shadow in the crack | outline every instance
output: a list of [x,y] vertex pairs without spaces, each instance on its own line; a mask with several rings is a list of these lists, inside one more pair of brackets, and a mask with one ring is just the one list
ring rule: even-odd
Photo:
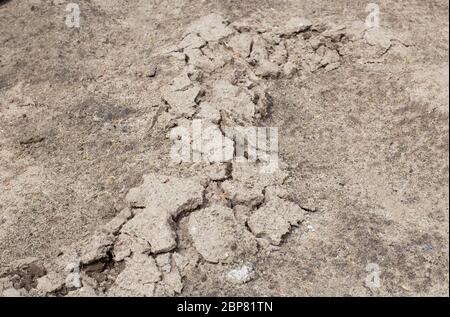
[[2,6],[10,2],[12,0],[0,0],[0,6]]

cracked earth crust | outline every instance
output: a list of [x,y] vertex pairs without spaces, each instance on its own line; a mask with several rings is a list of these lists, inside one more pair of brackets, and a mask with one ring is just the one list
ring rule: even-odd
[[[65,1],[15,1],[0,3],[1,24],[26,25],[20,37],[8,29],[1,34],[0,65],[0,187],[0,296],[222,296],[226,295],[295,296],[351,295],[355,296],[448,295],[448,21],[443,15],[449,4],[439,1],[427,7],[421,34],[416,36],[411,20],[399,19],[425,10],[419,2],[406,6],[382,1],[382,28],[368,28],[364,23],[366,3],[311,1],[249,1],[242,5],[210,1],[137,1],[131,5],[115,1],[81,1],[82,28],[70,31],[61,23]],[[232,161],[234,144],[251,125],[279,127],[280,169],[272,169],[266,156],[253,163]],[[202,156],[203,162],[188,163],[171,159],[178,130],[191,128],[197,121],[211,133],[194,155]],[[376,263],[381,271],[381,286],[373,289],[365,284],[368,263]],[[256,151],[266,147],[261,144],[249,144]],[[193,135],[189,143],[199,143],[198,136]],[[15,54],[25,46],[30,53]],[[37,35],[36,43],[26,39]]]

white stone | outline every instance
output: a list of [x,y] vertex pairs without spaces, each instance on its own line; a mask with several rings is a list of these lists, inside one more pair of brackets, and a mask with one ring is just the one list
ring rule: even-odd
[[252,265],[250,264],[246,264],[231,270],[227,273],[226,278],[227,281],[234,284],[242,284],[247,283],[255,278],[256,274],[254,269]]

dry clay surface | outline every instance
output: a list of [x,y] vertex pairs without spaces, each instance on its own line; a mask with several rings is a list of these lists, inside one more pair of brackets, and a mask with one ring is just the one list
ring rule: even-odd
[[[436,18],[421,26],[429,35],[415,35],[410,19],[398,20],[387,12],[382,27],[368,28],[364,22],[366,5],[338,1],[331,6],[323,1],[263,1],[229,5],[206,1],[137,1],[131,5],[115,1],[80,2],[83,27],[74,31],[63,24],[65,1],[8,1],[0,6],[1,20],[25,29],[17,36],[10,27],[1,36],[0,129],[0,245],[1,249],[0,294],[9,296],[338,295],[448,295],[448,44],[444,2],[425,8]],[[226,127],[279,126],[280,168],[275,168],[263,157],[257,162],[237,162],[231,159],[236,135],[228,135]],[[199,121],[212,135],[198,151],[204,161],[193,163],[172,160],[174,132]],[[403,6],[387,2],[381,4],[381,10],[396,6],[398,17],[425,10],[419,2]],[[366,280],[377,273],[381,283],[374,288]],[[262,144],[248,144],[256,152]]]

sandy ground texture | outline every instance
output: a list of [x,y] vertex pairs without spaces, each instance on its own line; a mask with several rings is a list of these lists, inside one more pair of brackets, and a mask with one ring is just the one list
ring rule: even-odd
[[[172,0],[74,0],[80,10],[79,28],[67,21],[69,0],[12,0],[0,2],[0,296],[449,296],[448,88],[448,1],[378,1],[375,7],[367,1],[283,0]],[[256,161],[243,162],[230,159],[230,149],[239,137],[247,138],[247,127],[278,127],[279,168],[267,163],[275,152],[270,148]],[[208,144],[193,150],[201,162],[183,162],[173,144],[182,141],[186,144]],[[189,131],[194,123],[211,133],[206,140],[193,133],[185,140],[176,131]],[[266,143],[252,143],[248,137],[246,157],[263,150]],[[367,16],[379,13],[379,28]],[[229,134],[227,127],[235,127],[236,134]],[[224,157],[213,156],[217,149]]]

